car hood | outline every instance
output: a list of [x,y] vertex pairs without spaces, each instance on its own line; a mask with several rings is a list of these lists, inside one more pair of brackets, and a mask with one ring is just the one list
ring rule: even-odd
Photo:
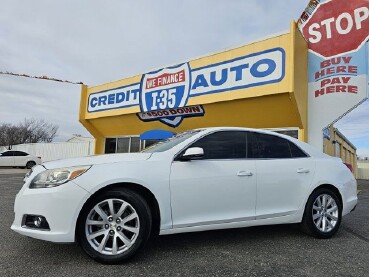
[[141,161],[149,159],[152,153],[126,153],[122,154],[110,154],[82,157],[58,160],[46,162],[42,164],[46,169],[51,169],[76,166],[89,165],[103,164],[112,163],[122,162]]

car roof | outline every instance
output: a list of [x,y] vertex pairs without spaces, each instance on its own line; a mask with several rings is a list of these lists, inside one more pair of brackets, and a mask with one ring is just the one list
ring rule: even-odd
[[276,132],[272,130],[260,129],[251,128],[239,127],[208,127],[206,128],[201,128],[195,129],[193,130],[210,131],[215,131],[228,130],[232,130],[249,131],[262,133],[276,135],[283,137],[290,138],[293,138],[289,136],[281,134]]

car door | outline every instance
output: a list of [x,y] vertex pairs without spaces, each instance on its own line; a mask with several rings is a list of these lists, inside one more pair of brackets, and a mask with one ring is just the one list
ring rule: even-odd
[[292,142],[284,138],[274,135],[258,133],[254,133],[254,142],[257,148],[256,157],[257,189],[256,219],[270,218],[275,217],[293,214],[301,207],[308,191],[312,180],[315,169],[315,161]]
[[0,166],[14,166],[14,161],[13,152],[15,151],[5,151],[7,152],[3,152],[0,156]]
[[26,166],[27,160],[28,160],[27,158],[28,154],[24,152],[20,151],[14,151],[14,166]]
[[175,159],[172,164],[171,169],[170,184],[173,228],[196,226],[251,220],[255,219],[256,190],[255,161],[246,159],[246,154],[247,132],[241,131],[219,131],[207,135],[186,148],[193,147],[201,147],[204,151],[204,156],[201,160],[182,161]]

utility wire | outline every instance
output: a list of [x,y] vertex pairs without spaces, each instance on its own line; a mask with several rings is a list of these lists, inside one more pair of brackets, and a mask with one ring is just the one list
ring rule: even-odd
[[9,75],[13,76],[29,78],[45,80],[60,82],[74,84],[85,84],[82,82],[75,82],[67,80],[63,80],[55,78],[51,78],[47,76],[33,76],[25,74],[21,74],[5,71],[6,72],[0,71],[0,74],[3,75]]

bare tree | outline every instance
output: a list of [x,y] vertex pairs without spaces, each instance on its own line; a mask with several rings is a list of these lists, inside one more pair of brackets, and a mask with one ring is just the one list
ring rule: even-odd
[[51,142],[55,137],[57,133],[59,127],[51,123],[47,123],[44,119],[35,119],[24,119],[24,121],[16,125],[5,123],[0,123],[0,146],[8,146],[18,144],[28,143],[47,142]]

